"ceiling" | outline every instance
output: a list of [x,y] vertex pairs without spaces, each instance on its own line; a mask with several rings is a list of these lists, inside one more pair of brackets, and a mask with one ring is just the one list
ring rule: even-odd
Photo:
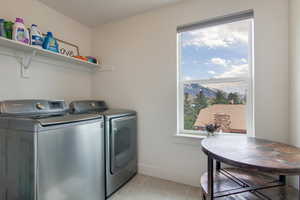
[[48,6],[67,16],[68,16],[82,23],[91,27],[94,27],[98,25],[123,18],[135,15],[146,11],[164,6],[171,4],[176,3],[184,0],[39,0]]

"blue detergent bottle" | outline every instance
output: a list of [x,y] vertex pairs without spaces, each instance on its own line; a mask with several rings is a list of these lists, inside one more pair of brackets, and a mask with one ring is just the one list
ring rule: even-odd
[[52,32],[47,32],[47,35],[44,40],[43,44],[43,48],[50,51],[54,52],[59,53],[59,46],[57,41],[53,36]]
[[38,28],[36,24],[32,24],[30,31],[30,33],[31,45],[37,47],[42,48],[43,42],[43,36],[41,32]]
[[5,37],[6,37],[6,33],[4,25],[5,21],[4,19],[0,19],[0,36]]

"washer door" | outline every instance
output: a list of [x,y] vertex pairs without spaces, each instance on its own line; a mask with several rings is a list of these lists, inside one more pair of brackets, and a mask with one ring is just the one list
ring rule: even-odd
[[103,163],[104,159],[104,141],[102,125],[100,121],[95,121],[97,122],[75,125],[71,124],[64,127],[49,130],[42,132],[38,135],[38,184],[38,200],[80,200],[87,199],[87,194],[89,200],[105,200],[105,196],[104,167]]
[[111,146],[110,150],[111,171],[112,174],[115,174],[119,172],[128,165],[131,161],[136,159],[136,144],[137,120],[136,116],[129,116],[127,117],[126,117],[111,119],[111,133],[110,142]]

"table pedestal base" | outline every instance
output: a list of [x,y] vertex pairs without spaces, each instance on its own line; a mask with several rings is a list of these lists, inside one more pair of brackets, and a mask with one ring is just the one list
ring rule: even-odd
[[[245,170],[236,168],[226,168],[214,172],[214,199],[223,200],[230,200],[234,199],[239,200],[262,200],[299,200],[300,194],[297,190],[290,186],[286,186],[283,182],[278,181],[278,177],[274,177],[262,173],[250,171]],[[205,199],[208,193],[208,186],[207,173],[204,173],[201,178],[201,185],[203,192],[203,198]]]

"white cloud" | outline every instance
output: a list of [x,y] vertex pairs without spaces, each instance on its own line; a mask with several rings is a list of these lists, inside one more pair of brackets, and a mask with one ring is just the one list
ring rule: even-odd
[[208,71],[208,73],[213,75],[217,73],[214,71]]
[[192,80],[192,77],[188,76],[184,76],[184,80],[187,81]]
[[241,43],[247,43],[248,41],[249,22],[247,21],[242,21],[240,22],[236,22],[229,24],[216,26],[189,32],[188,33],[191,37],[191,39],[185,40],[183,45],[186,46],[206,46],[210,48],[223,47],[228,47],[231,45]]
[[247,59],[243,58],[239,61],[243,63],[248,63]]
[[210,60],[212,64],[219,65],[226,67],[230,64],[231,61],[230,60],[226,60],[221,58],[213,58]]
[[240,65],[232,65],[230,70],[223,73],[214,77],[215,78],[228,78],[243,77],[247,77],[248,75],[248,64],[242,64]]
[[[215,75],[214,78],[224,78],[241,77],[246,77],[248,74],[248,65],[247,60],[243,58],[241,59],[232,60],[228,60],[220,58],[212,58],[210,61],[211,64],[218,65],[224,67],[226,71],[218,75]],[[208,71],[209,74],[214,74],[210,72],[212,71]]]

